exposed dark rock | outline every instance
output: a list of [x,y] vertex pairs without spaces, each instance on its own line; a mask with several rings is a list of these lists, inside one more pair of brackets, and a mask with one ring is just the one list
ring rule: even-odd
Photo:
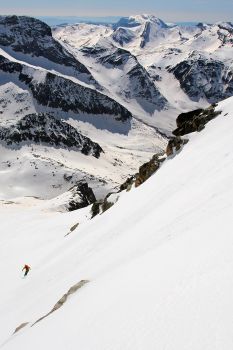
[[51,28],[43,22],[35,18],[24,16],[0,16],[0,45],[5,46],[10,46],[14,51],[21,52],[25,54],[30,54],[37,57],[41,56],[55,63],[72,67],[82,73],[86,73],[90,75],[90,73],[84,65],[79,62],[58,42],[52,37]]
[[91,204],[92,204],[97,201],[96,200],[95,196],[92,189],[89,187],[87,183],[82,182],[77,185],[76,185],[69,190],[71,196],[67,204],[68,211],[72,211],[86,207]]
[[130,31],[124,28],[120,27],[116,29],[112,35],[113,40],[122,46],[124,46],[124,44],[129,44],[127,43],[131,42],[134,37],[134,34]]
[[92,218],[99,214],[103,213],[104,212],[113,206],[117,201],[119,197],[119,193],[125,190],[128,191],[132,188],[133,184],[136,187],[140,186],[143,183],[157,171],[160,167],[162,162],[166,159],[163,154],[155,154],[150,161],[144,164],[139,168],[139,172],[136,174],[127,179],[120,187],[119,191],[110,193],[105,197],[103,201],[98,201],[94,203],[93,204],[91,209],[92,213]]
[[28,322],[24,322],[26,323],[23,323],[16,328],[14,332],[14,334],[20,331],[20,330],[28,325]]
[[94,202],[91,208],[92,217],[93,219],[96,215],[100,214],[101,210],[101,207],[103,203],[102,201],[97,201],[95,202]]
[[116,194],[111,192],[104,198],[104,200],[97,201],[92,205],[91,210],[92,217],[93,219],[96,215],[101,214],[108,210],[109,209],[114,205],[117,200],[111,202],[109,199],[109,198],[112,194]]
[[90,282],[87,280],[81,280],[81,281],[74,285],[69,289],[67,293],[65,293],[62,297],[54,306],[50,312],[45,315],[41,317],[33,323],[31,327],[33,326],[44,319],[63,306],[63,305],[71,295],[75,293],[86,284]]
[[69,232],[65,235],[65,237],[69,235],[78,228],[79,224],[80,223],[77,223],[71,227]]
[[201,98],[205,98],[211,103],[215,103],[233,95],[233,70],[222,62],[218,61],[219,60],[208,59],[199,55],[193,54],[190,58],[179,63],[174,67],[169,69],[169,72],[172,72],[179,81],[181,87],[190,98],[195,101],[199,101]]
[[177,117],[176,122],[178,128],[182,126],[183,124],[189,120],[194,118],[194,117],[199,115],[199,114],[203,112],[203,109],[196,109],[198,110],[194,110],[186,113],[182,113]]
[[144,48],[149,41],[150,40],[150,36],[151,28],[152,24],[150,22],[146,22],[145,25],[144,29],[141,35],[141,40],[140,47],[143,48]]
[[149,178],[160,168],[161,162],[165,160],[165,158],[161,158],[162,155],[160,154],[155,154],[150,161],[144,164],[139,168],[139,173],[134,177],[136,177],[135,182],[135,187],[137,187],[141,185],[143,183]]
[[130,190],[135,181],[136,177],[136,175],[130,177],[122,184],[121,184],[120,188],[120,192],[125,190],[128,191]]
[[182,138],[178,136],[176,137],[171,137],[169,141],[166,150],[166,154],[168,157],[174,154],[180,150],[181,150],[182,146],[188,143],[188,140],[186,139],[182,139]]
[[208,122],[220,114],[222,112],[216,112],[215,109],[215,105],[213,105],[208,108],[204,110],[202,109],[195,110],[190,112],[180,114],[178,117],[176,121],[177,125],[177,129],[172,132],[176,136],[181,136],[197,131],[201,131],[205,126]]
[[31,114],[27,115],[14,124],[7,127],[0,127],[0,140],[4,141],[8,145],[21,145],[26,142],[28,143],[45,144],[51,146],[66,148],[71,149],[69,148],[75,149],[86,155],[92,155],[98,159],[103,151],[99,145],[80,133],[73,127],[65,122],[57,119],[51,115],[41,113],[43,114]]
[[59,108],[66,112],[71,111],[78,114],[78,113],[83,112],[89,114],[103,114],[115,116],[115,119],[124,122],[132,117],[131,113],[124,107],[112,99],[95,90],[80,85],[70,80],[49,72],[49,73],[44,72],[44,77],[41,81],[37,81],[33,76],[34,73],[40,72],[32,67],[29,71],[28,67],[16,62],[12,62],[0,55],[0,71],[11,73],[17,73],[19,80],[26,84],[39,104],[51,108]]
[[206,124],[211,120],[218,116],[221,112],[215,110],[216,105],[212,105],[206,109],[199,109],[185,113],[180,114],[176,121],[177,125],[177,129],[173,131],[174,137],[170,138],[167,146],[166,151],[167,156],[170,156],[179,151],[188,141],[188,140],[181,137],[193,132],[199,132],[204,129]]
[[103,213],[109,209],[114,205],[114,203],[107,200],[107,198],[106,198],[103,203],[102,206],[102,213]]

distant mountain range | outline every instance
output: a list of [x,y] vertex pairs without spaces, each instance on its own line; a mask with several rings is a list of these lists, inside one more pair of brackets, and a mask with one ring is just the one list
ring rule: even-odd
[[[84,23],[97,24],[110,24],[110,25],[118,22],[122,17],[123,16],[114,16],[94,17],[87,17],[83,16],[79,17],[73,16],[39,16],[35,18],[37,18],[51,26],[61,25],[68,24]],[[197,25],[199,23],[197,22],[173,22],[178,25],[184,26],[188,25],[189,26]]]
[[92,189],[97,199],[102,198],[112,189],[119,186],[155,153],[162,151],[166,146],[168,138],[175,125],[175,119],[180,113],[194,109],[206,107],[233,95],[233,27],[232,23],[200,24],[193,26],[182,26],[167,23],[152,15],[143,14],[121,18],[111,24],[97,24],[83,23],[57,26],[52,29],[49,25],[35,18],[23,16],[0,16],[0,145],[1,149],[0,168],[1,197],[8,198],[28,195],[49,199],[61,195],[84,180]]

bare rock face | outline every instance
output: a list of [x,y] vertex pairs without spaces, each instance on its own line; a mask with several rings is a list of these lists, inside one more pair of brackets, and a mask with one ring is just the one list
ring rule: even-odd
[[16,328],[14,332],[14,334],[18,332],[22,329],[28,325],[28,322],[25,322],[21,324],[17,327]]
[[188,140],[181,137],[193,132],[198,132],[202,131],[207,123],[222,113],[215,111],[216,104],[209,106],[209,108],[205,109],[199,109],[185,113],[180,114],[176,120],[177,128],[173,131],[174,137],[170,138],[167,146],[166,151],[167,156],[170,156],[179,151],[188,141]]
[[93,203],[91,210],[92,214],[92,218],[99,214],[101,214],[112,207],[118,200],[120,196],[119,193],[125,190],[129,192],[134,184],[136,188],[142,184],[149,178],[158,170],[165,159],[165,154],[155,154],[150,161],[142,165],[139,169],[138,173],[128,178],[120,187],[119,191],[110,193],[101,201],[97,201]]
[[137,187],[139,186],[152,176],[160,167],[161,163],[166,159],[162,157],[164,155],[157,154],[155,155],[154,155],[150,161],[142,165],[139,169],[139,173],[137,175],[136,173],[135,187]]
[[65,122],[57,119],[52,115],[45,113],[39,114],[31,114],[27,115],[12,125],[0,128],[0,139],[9,146],[12,145],[20,146],[25,143],[45,144],[45,145],[77,150],[86,155],[91,155],[98,159],[103,151],[99,145],[80,133],[73,127]]
[[60,109],[65,112],[71,111],[78,114],[83,112],[89,114],[104,114],[113,116],[117,121],[124,122],[131,119],[132,115],[127,109],[109,97],[102,94],[97,91],[78,84],[70,80],[52,73],[50,72],[44,72],[43,79],[36,80],[37,74],[43,74],[40,70],[33,68],[28,69],[28,67],[20,63],[11,61],[0,55],[0,72],[9,73],[14,74],[30,91],[35,99],[39,104],[49,108]]
[[216,105],[211,105],[210,107],[204,110],[202,109],[195,110],[187,113],[183,113],[179,115],[176,121],[177,125],[177,129],[172,132],[176,136],[181,136],[194,132],[203,130],[206,124],[220,114],[222,112],[216,112],[215,109]]
[[37,57],[41,56],[55,63],[71,67],[78,71],[80,73],[90,74],[86,67],[75,59],[64,47],[53,38],[51,28],[45,23],[35,18],[24,16],[0,16],[0,45],[5,46],[10,46],[14,51],[29,54],[32,56]]
[[70,198],[67,204],[68,211],[72,211],[86,207],[91,204],[95,203],[96,202],[96,198],[92,190],[88,185],[87,183],[80,183],[69,190],[70,196]]
[[54,306],[50,312],[49,312],[45,315],[40,318],[35,322],[31,325],[33,326],[44,319],[50,315],[54,312],[58,310],[59,308],[63,306],[63,305],[71,295],[75,293],[86,284],[90,282],[87,280],[81,280],[81,281],[71,287],[68,291],[68,292],[63,295],[61,299],[59,299],[57,303]]
[[232,96],[233,92],[233,72],[231,67],[220,61],[207,58],[193,54],[190,58],[179,63],[173,68],[169,69],[179,81],[181,87],[190,98],[191,100],[198,101],[202,98],[207,99],[211,103],[215,103],[220,101],[228,97]]
[[188,143],[188,141],[187,139],[183,139],[179,136],[175,137],[171,137],[169,141],[166,149],[166,153],[167,157],[168,157],[174,154],[180,150],[184,145]]

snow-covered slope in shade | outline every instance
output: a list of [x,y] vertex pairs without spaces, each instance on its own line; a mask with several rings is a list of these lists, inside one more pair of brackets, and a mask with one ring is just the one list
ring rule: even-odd
[[[233,347],[232,329],[233,259],[232,213],[233,207],[232,198],[233,156],[231,151],[233,144],[233,97],[219,104],[218,109],[222,111],[221,115],[209,123],[202,132],[189,135],[190,142],[173,158],[166,161],[158,172],[139,188],[123,195],[111,209],[91,221],[84,223],[84,218],[89,215],[87,209],[67,214],[43,214],[43,203],[39,209],[34,200],[12,203],[2,202],[0,207],[1,223],[1,237],[0,271],[4,287],[1,291],[0,308],[1,326],[1,349],[8,350],[54,348],[58,350],[72,349],[120,350],[159,349],[228,350]],[[36,320],[48,313],[63,295],[81,280],[90,281],[70,297],[62,307],[33,326]],[[33,267],[26,279],[20,279],[20,266],[26,262]],[[14,329],[26,321],[30,323],[13,336]],[[64,237],[78,221],[80,226],[68,236]]]

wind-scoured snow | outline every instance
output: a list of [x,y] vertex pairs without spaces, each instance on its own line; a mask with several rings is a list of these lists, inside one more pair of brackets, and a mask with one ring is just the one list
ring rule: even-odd
[[[199,350],[230,350],[233,346],[232,328],[233,260],[232,252],[233,246],[232,226],[233,194],[232,182],[233,174],[233,97],[219,104],[220,116],[208,123],[202,132],[188,135],[189,142],[175,157],[167,159],[159,171],[140,187],[122,195],[118,202],[105,213],[88,222],[89,208],[66,214],[50,213],[43,203],[30,199],[0,202],[1,234],[0,271],[2,278],[0,305],[1,350],[31,349],[38,350],[52,348],[59,350],[69,349],[96,350],[182,349]],[[34,322],[48,313],[67,291],[81,280],[91,281],[67,299],[61,308],[33,326]],[[25,262],[32,267],[27,278],[21,279],[20,269]],[[25,322],[29,323],[16,334],[12,335],[17,327]],[[81,223],[72,233],[64,237],[76,223]]]

